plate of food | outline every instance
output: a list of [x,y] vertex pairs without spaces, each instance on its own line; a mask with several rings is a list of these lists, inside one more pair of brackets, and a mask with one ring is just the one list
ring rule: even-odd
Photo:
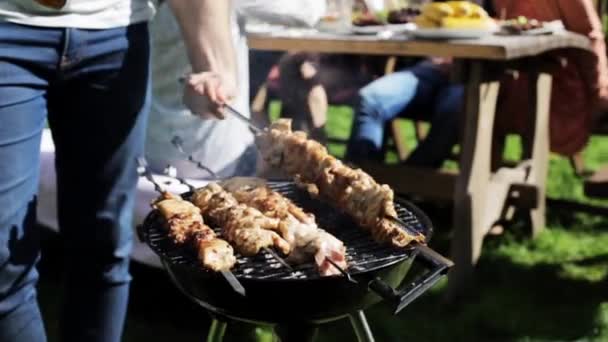
[[557,20],[549,22],[543,22],[535,19],[531,19],[524,16],[520,16],[514,19],[504,21],[500,23],[500,29],[498,34],[503,35],[546,35],[561,31],[565,29],[562,20]]
[[480,38],[498,31],[498,26],[482,7],[467,1],[449,1],[444,3],[429,3],[423,6],[420,15],[416,17],[415,21],[417,28],[411,32],[416,38],[431,39],[469,39]]
[[352,32],[356,34],[365,34],[370,35],[379,34],[388,31],[395,33],[414,30],[416,26],[413,22],[416,17],[420,14],[420,10],[413,8],[401,8],[396,10],[392,10],[387,12],[375,13],[368,11],[353,14],[352,28]]

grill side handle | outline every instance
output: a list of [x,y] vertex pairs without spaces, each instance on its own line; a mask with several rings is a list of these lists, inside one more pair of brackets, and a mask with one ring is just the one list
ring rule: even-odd
[[416,260],[420,262],[427,268],[426,272],[419,276],[411,283],[398,291],[393,288],[380,279],[376,278],[370,281],[368,285],[370,289],[383,298],[394,305],[394,314],[398,313],[434,285],[447,274],[449,268],[453,266],[453,262],[439,254],[425,245],[420,245],[416,247],[418,251]]

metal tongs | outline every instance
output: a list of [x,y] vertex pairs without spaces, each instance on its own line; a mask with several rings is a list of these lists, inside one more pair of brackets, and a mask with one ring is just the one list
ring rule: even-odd
[[[232,114],[238,119],[242,122],[248,125],[253,132],[257,135],[262,133],[263,129],[260,128],[253,124],[253,123],[250,118],[244,115],[240,112],[230,105],[226,103],[221,107],[228,111]],[[187,77],[183,76],[178,79],[179,83],[183,84],[186,82],[186,78]]]
[[[148,167],[147,161],[142,157],[137,158],[138,167],[137,172],[138,170],[139,175],[145,178],[153,184],[155,190],[161,194],[168,193],[154,180],[153,176]],[[246,294],[245,288],[231,271],[226,270],[224,271],[220,271],[221,274],[229,284],[234,291],[240,295],[245,296]]]

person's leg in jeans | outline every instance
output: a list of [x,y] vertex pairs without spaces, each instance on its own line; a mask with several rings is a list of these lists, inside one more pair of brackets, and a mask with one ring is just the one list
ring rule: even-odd
[[136,157],[143,155],[143,149],[148,97],[149,48],[147,24],[137,24],[129,27],[107,30],[87,30],[71,29],[67,31],[61,79],[49,94],[49,120],[55,143],[58,192],[58,218],[65,246],[67,267],[66,299],[61,330],[61,341],[120,341],[126,314],[130,279],[129,263],[132,241],[132,216],[137,178]]
[[437,93],[436,97],[437,101],[430,120],[431,127],[427,135],[412,152],[405,162],[406,165],[420,166],[434,168],[439,168],[452,152],[453,147],[458,141],[459,121],[464,99],[464,89],[463,85],[449,84],[442,87]]
[[61,30],[55,29],[40,29],[7,23],[0,23],[0,209],[0,273],[0,342],[37,342],[46,341],[43,324],[37,303],[35,287],[38,277],[35,266],[39,257],[39,232],[35,224],[36,191],[38,186],[40,143],[41,132],[45,124],[46,114],[46,104],[45,95],[49,80],[54,74],[58,58],[52,47],[60,43]]
[[253,101],[256,94],[259,89],[266,81],[273,66],[277,64],[284,52],[282,52],[249,49],[249,67],[250,73],[249,77],[250,85],[250,101]]
[[363,159],[373,159],[380,160],[384,157],[380,155],[384,134],[384,129],[387,122],[395,117],[422,107],[431,99],[434,92],[434,84],[420,77],[411,68],[384,76],[372,82],[360,90],[352,131],[347,152],[347,158],[355,161]]

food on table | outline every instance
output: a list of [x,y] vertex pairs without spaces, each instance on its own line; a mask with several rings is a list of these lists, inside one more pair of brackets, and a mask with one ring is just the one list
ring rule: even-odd
[[395,10],[389,11],[387,19],[388,23],[393,24],[403,24],[413,22],[417,16],[421,14],[420,10],[413,8],[402,8]]
[[234,265],[236,261],[232,247],[224,240],[218,238],[213,230],[209,226],[205,225],[199,209],[191,203],[182,199],[180,196],[164,193],[153,203],[153,207],[158,210],[169,232],[169,236],[178,244],[188,244],[196,250],[198,258],[203,266],[214,271],[223,271],[231,269]]
[[459,29],[489,29],[495,26],[494,21],[490,18],[485,10],[479,5],[466,1],[450,1],[446,2],[434,2],[426,4],[422,7],[421,14],[414,20],[419,28],[436,28]]
[[356,26],[369,26],[382,25],[385,23],[384,22],[380,20],[377,16],[370,12],[367,11],[354,14],[353,17],[352,23]]
[[393,10],[375,13],[368,11],[363,11],[354,13],[352,23],[356,26],[370,26],[383,25],[387,23],[392,24],[406,24],[414,21],[416,17],[420,14],[420,10],[413,8],[402,8]]
[[507,20],[501,24],[501,29],[506,32],[512,34],[519,34],[530,30],[542,28],[544,27],[544,23],[535,19],[530,19],[524,16],[520,16],[515,19]]
[[222,187],[233,195],[239,202],[257,209],[268,217],[279,220],[279,231],[281,235],[291,246],[291,253],[287,260],[296,263],[303,263],[308,261],[313,257],[319,273],[323,276],[336,275],[340,273],[328,260],[330,260],[343,269],[348,267],[345,256],[346,250],[343,243],[335,237],[317,226],[314,216],[305,212],[284,196],[268,187],[263,180],[252,178],[234,178],[221,183]]
[[276,232],[279,228],[279,220],[267,217],[258,210],[238,202],[233,195],[226,191],[218,184],[211,183],[206,186],[195,191],[192,197],[192,201],[201,211],[205,219],[222,227],[222,236],[232,243],[237,251],[246,256],[257,255],[261,249],[268,247],[274,247],[285,255],[290,253],[290,245]]
[[256,142],[261,152],[263,159],[270,165],[281,169],[289,175],[312,195],[321,197],[348,214],[353,218],[364,228],[368,230],[376,241],[390,243],[396,246],[403,247],[415,241],[424,243],[424,236],[420,234],[413,235],[401,228],[394,220],[397,216],[393,200],[394,194],[388,185],[381,185],[375,182],[372,177],[360,169],[353,169],[347,166],[329,154],[326,148],[318,142],[307,139],[306,133],[299,131],[291,131],[291,120],[281,119],[271,125],[269,129],[256,137]]

